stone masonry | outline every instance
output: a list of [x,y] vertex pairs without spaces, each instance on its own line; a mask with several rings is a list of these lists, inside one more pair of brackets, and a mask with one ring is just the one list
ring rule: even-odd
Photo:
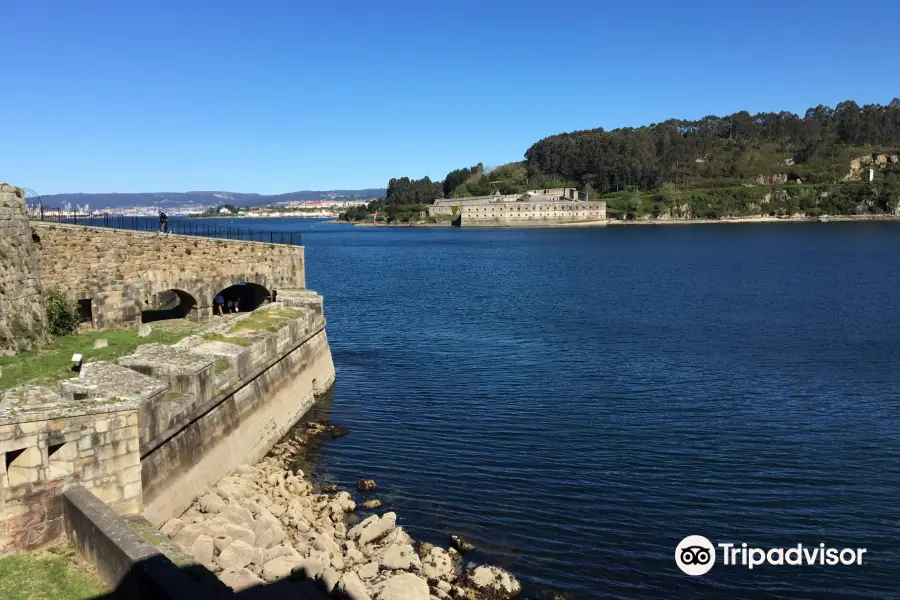
[[123,515],[140,513],[142,492],[137,403],[112,397],[101,402],[68,401],[48,388],[26,385],[6,391],[0,398],[0,554],[13,550],[37,548],[57,538],[62,532],[62,506],[59,494],[74,481],[79,482]]
[[0,183],[0,355],[12,354],[25,349],[31,344],[45,340],[46,318],[41,299],[41,284],[38,259],[32,237],[32,232],[25,207],[24,194],[20,188]]
[[167,236],[154,233],[60,224],[35,223],[34,228],[40,237],[39,250],[40,274],[45,287],[59,287],[74,300],[90,300],[93,325],[97,328],[140,323],[142,309],[150,308],[157,294],[177,289],[189,296],[194,305],[188,317],[202,322],[212,317],[214,296],[227,287],[242,282],[259,285],[267,289],[293,287],[305,289],[304,247],[259,242],[224,240],[171,234]]

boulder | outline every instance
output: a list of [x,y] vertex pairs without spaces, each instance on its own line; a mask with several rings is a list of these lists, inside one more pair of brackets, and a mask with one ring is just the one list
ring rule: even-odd
[[303,560],[298,557],[286,556],[280,556],[265,563],[263,567],[262,575],[263,579],[270,582],[285,578],[289,576],[295,568],[299,567]]
[[407,543],[402,545],[391,545],[384,549],[379,558],[381,565],[386,568],[396,570],[410,570],[414,565],[417,569],[421,567],[420,560],[412,546]]
[[[453,581],[457,576],[451,557],[443,548],[437,547],[431,547],[428,553],[424,555],[421,562],[422,566],[422,574],[428,578],[449,581]],[[450,590],[443,590],[448,592]]]
[[190,553],[201,565],[210,566],[213,564],[213,558],[215,546],[213,538],[206,535],[199,535],[190,548]]
[[346,558],[353,564],[357,564],[361,563],[366,559],[362,552],[355,548],[349,548],[346,553]]
[[331,568],[326,568],[320,575],[318,580],[322,588],[326,593],[330,594],[337,585],[340,578],[340,572]]
[[372,499],[362,503],[362,507],[366,509],[373,509],[381,507],[382,503],[379,499]]
[[371,600],[371,599],[364,584],[356,574],[351,571],[347,571],[341,577],[336,588],[349,600]]
[[178,544],[185,550],[189,552],[193,544],[199,536],[205,533],[205,529],[202,524],[191,523],[181,528],[175,536],[174,541]]
[[465,583],[484,596],[508,599],[515,598],[521,591],[521,585],[513,575],[495,566],[479,566],[466,572]]
[[164,524],[160,530],[160,532],[170,538],[174,538],[185,525],[185,523],[180,519],[176,518],[172,518]]
[[380,567],[379,563],[374,561],[365,564],[357,568],[356,571],[357,575],[362,579],[372,579],[378,574]]
[[252,562],[259,561],[259,550],[244,541],[240,539],[237,539],[220,553],[216,560],[217,564],[223,569],[235,569],[245,567]]
[[253,531],[246,527],[230,524],[225,527],[225,535],[234,539],[235,540],[241,540],[249,545],[253,545],[256,540],[256,535]]
[[198,503],[200,510],[205,513],[218,514],[225,506],[225,502],[220,496],[212,494],[206,494],[200,498]]
[[137,334],[140,338],[146,337],[150,335],[152,331],[152,329],[149,324],[141,324],[138,329]]
[[253,586],[262,584],[264,582],[246,568],[232,568],[224,570],[219,576],[219,579],[229,587],[235,591],[240,591]]
[[315,540],[313,546],[315,549],[326,552],[333,556],[340,554],[340,546],[336,543],[332,537],[326,534],[320,534]]
[[260,548],[267,549],[275,546],[281,543],[287,536],[279,523],[272,523],[257,537],[255,544]]
[[214,538],[214,545],[216,550],[221,553],[226,548],[234,542],[233,538],[226,536],[222,536]]
[[295,558],[299,561],[303,558],[297,551],[295,548],[287,545],[281,545],[270,548],[264,551],[264,562],[268,562],[276,558],[287,556]]
[[410,573],[402,573],[393,576],[380,585],[376,593],[376,600],[430,600],[430,596],[428,584],[424,579]]
[[302,560],[298,565],[298,572],[303,576],[310,579],[318,578],[328,567],[330,565],[330,561],[323,558],[321,554],[317,553]]
[[349,538],[357,541],[358,545],[362,546],[371,542],[379,540],[389,534],[394,528],[396,524],[396,514],[392,512],[388,512],[381,517],[374,515],[368,518],[351,529],[348,533]]
[[377,488],[375,481],[370,479],[359,479],[357,485],[359,492],[375,492]]
[[450,536],[451,541],[451,545],[458,551],[462,554],[468,553],[477,547],[472,543],[466,539],[460,536],[454,535]]
[[343,571],[346,567],[345,561],[340,554],[336,554],[331,557],[331,566],[339,571]]

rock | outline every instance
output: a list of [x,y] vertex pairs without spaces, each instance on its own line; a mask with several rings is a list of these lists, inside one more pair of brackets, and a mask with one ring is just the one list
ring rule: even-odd
[[277,558],[285,556],[292,557],[300,560],[303,558],[294,547],[283,545],[279,545],[264,551],[264,562],[268,562]]
[[143,324],[139,326],[137,334],[141,338],[149,336],[152,331],[152,329],[149,324]]
[[238,568],[246,567],[258,557],[258,550],[241,539],[237,539],[220,553],[216,560],[217,564],[223,569]]
[[428,584],[424,579],[410,573],[404,573],[395,575],[383,583],[379,588],[376,594],[376,600],[430,600],[430,596]]
[[229,587],[235,591],[240,591],[253,586],[263,584],[262,580],[255,576],[252,572],[245,568],[232,568],[224,570],[219,576],[219,579]]
[[340,578],[340,574],[339,571],[331,568],[326,568],[321,574],[318,579],[321,587],[325,593],[330,594],[337,585]]
[[284,531],[280,524],[271,524],[257,537],[255,545],[263,549],[267,549],[275,546],[279,544],[284,540],[286,536]]
[[436,588],[449,594],[453,588],[453,587],[448,581],[439,580],[436,584]]
[[205,529],[202,524],[188,524],[179,530],[175,536],[174,541],[187,551],[189,551],[193,544],[199,536],[205,533]]
[[233,538],[226,536],[222,536],[214,538],[214,545],[217,551],[222,552],[226,548],[234,542]]
[[359,567],[356,571],[358,576],[362,579],[369,579],[373,578],[378,574],[379,570],[379,563],[373,561]]
[[300,566],[302,559],[289,556],[280,556],[264,563],[262,574],[263,579],[270,582],[288,577],[294,569]]
[[286,510],[285,506],[273,504],[267,508],[272,515],[277,518],[281,517],[285,514]]
[[246,527],[237,526],[237,525],[230,524],[225,527],[225,535],[234,539],[243,541],[249,545],[253,545],[256,540],[256,535],[253,531]]
[[468,553],[476,548],[476,546],[463,537],[455,535],[450,536],[452,546],[462,554]]
[[387,547],[380,556],[381,565],[386,568],[396,570],[408,570],[414,566],[418,569],[421,565],[419,558],[411,545],[392,545]]
[[179,533],[182,528],[184,528],[185,524],[181,519],[176,518],[172,518],[164,524],[160,531],[161,533],[165,535],[171,539]]
[[330,430],[331,439],[335,439],[349,434],[350,432],[349,428],[343,425],[333,425]]
[[521,591],[521,585],[516,578],[504,570],[494,566],[478,566],[466,573],[466,583],[477,591],[484,595],[508,599],[516,597]]
[[199,509],[205,513],[216,514],[220,512],[225,507],[225,503],[219,495],[210,494],[206,494],[199,499]]
[[230,523],[234,525],[251,528],[254,522],[250,513],[247,509],[236,504],[230,504],[220,509],[220,514]]
[[[422,574],[431,579],[453,581],[457,576],[451,557],[445,550],[439,547],[432,547],[429,551],[422,559]],[[449,592],[449,588],[443,591]]]
[[371,542],[376,541],[389,534],[394,528],[396,524],[396,514],[393,512],[387,512],[380,519],[377,515],[373,515],[351,529],[348,533],[349,538],[357,541],[358,545],[362,546]]
[[298,569],[297,569],[301,576],[312,579],[318,578],[325,570],[329,566],[330,562],[323,559],[321,555],[313,555],[302,560],[298,565]]
[[365,586],[358,576],[351,571],[346,571],[341,577],[338,583],[337,589],[349,600],[371,600]]
[[398,526],[380,541],[381,544],[389,545],[394,545],[398,544],[403,545],[407,544],[412,545],[414,541],[405,531],[401,526]]
[[370,499],[372,500],[365,501],[362,505],[363,508],[368,509],[373,509],[381,507],[382,503],[379,499]]
[[350,548],[352,549],[347,550],[346,556],[349,561],[354,564],[362,563],[366,559],[362,552],[355,548]]
[[375,481],[370,479],[360,479],[357,485],[359,492],[372,492],[376,491],[377,487]]
[[199,535],[190,548],[190,554],[199,562],[203,565],[208,566],[212,565],[215,546],[213,538],[206,535]]
[[92,349],[100,349],[108,347],[108,340],[105,338],[99,338],[94,341],[92,345]]
[[327,552],[331,555],[336,555],[340,554],[340,546],[336,543],[332,537],[326,534],[322,534],[317,537],[313,545],[315,549],[322,551]]
[[343,571],[346,567],[345,562],[339,554],[334,554],[331,559],[331,566],[339,571]]

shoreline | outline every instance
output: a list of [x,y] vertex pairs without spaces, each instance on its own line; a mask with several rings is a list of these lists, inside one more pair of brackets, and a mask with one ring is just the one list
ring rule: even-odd
[[[639,219],[631,220],[609,219],[602,221],[573,222],[569,223],[524,225],[520,224],[463,226],[462,229],[527,229],[619,226],[658,225],[695,225],[718,224],[792,223],[820,223],[825,224],[839,222],[900,222],[900,215],[839,215],[835,216],[823,215],[826,221],[819,221],[820,217],[773,217],[769,216],[739,217],[725,217],[717,219]],[[393,223],[352,222],[333,220],[326,223],[345,224],[361,227],[432,228],[446,228],[451,227],[449,223]]]
[[477,599],[510,600],[522,592],[521,583],[510,573],[494,565],[464,562],[465,553],[475,548],[452,535],[449,549],[411,538],[399,522],[395,512],[376,511],[382,504],[374,495],[376,482],[360,479],[358,495],[333,485],[319,487],[308,474],[297,468],[298,459],[305,463],[307,446],[314,437],[335,438],[350,432],[346,428],[326,422],[299,422],[294,432],[288,433],[256,465],[241,465],[201,492],[184,513],[169,520],[158,530],[237,593],[261,584],[286,583],[296,589],[296,598],[309,591],[346,598],[390,600]]

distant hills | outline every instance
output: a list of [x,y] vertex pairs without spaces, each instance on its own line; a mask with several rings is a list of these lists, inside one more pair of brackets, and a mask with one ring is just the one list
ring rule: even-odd
[[83,206],[88,205],[93,209],[133,208],[138,207],[155,207],[173,209],[196,206],[215,206],[229,204],[240,207],[255,207],[288,202],[309,202],[327,200],[343,201],[354,200],[368,200],[384,197],[385,188],[371,188],[358,190],[298,191],[275,195],[213,191],[167,192],[145,193],[89,193],[81,194],[69,193],[40,196],[44,207],[59,207],[66,204]]

